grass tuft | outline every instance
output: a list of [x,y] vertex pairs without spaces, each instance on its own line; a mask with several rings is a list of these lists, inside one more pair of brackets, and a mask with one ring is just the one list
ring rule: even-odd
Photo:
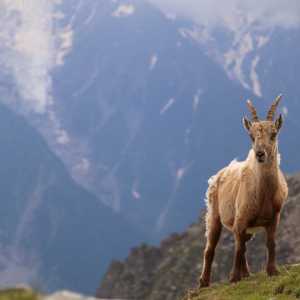
[[250,276],[250,277],[235,284],[224,283],[214,284],[210,288],[197,289],[189,291],[183,300],[258,300],[291,300],[300,299],[300,265],[292,265],[294,266],[280,267],[280,273],[278,276],[268,277],[265,272],[258,273]]
[[40,296],[35,292],[29,289],[26,289],[20,288],[18,289],[6,289],[0,290],[0,300],[40,300]]

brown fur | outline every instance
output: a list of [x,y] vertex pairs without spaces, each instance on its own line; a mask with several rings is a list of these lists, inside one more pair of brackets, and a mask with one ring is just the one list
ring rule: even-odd
[[[248,131],[253,143],[252,148],[249,152],[247,159],[241,162],[233,161],[209,180],[209,187],[207,193],[207,213],[206,228],[207,242],[204,257],[203,269],[200,279],[200,287],[208,286],[210,282],[211,267],[214,255],[215,248],[218,242],[221,232],[222,226],[226,227],[234,234],[235,240],[235,252],[233,269],[230,278],[231,283],[238,281],[243,277],[249,276],[249,271],[246,256],[246,243],[257,229],[265,229],[267,236],[268,259],[266,268],[268,275],[272,276],[277,274],[275,259],[275,236],[276,230],[279,220],[281,208],[287,198],[288,192],[287,184],[279,166],[280,162],[280,158],[278,152],[277,135],[282,124],[282,119],[281,115],[274,123],[270,118],[270,112],[267,121],[260,121],[256,120],[253,123],[244,118],[244,125]],[[258,152],[263,152],[263,161],[259,161]]]

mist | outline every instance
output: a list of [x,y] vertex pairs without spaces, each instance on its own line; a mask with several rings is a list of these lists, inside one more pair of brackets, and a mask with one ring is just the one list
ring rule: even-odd
[[171,13],[180,17],[184,17],[206,27],[211,30],[217,27],[224,27],[232,30],[236,30],[248,24],[252,24],[263,29],[270,29],[275,27],[290,28],[294,28],[300,26],[300,2],[296,0],[291,0],[288,4],[283,0],[253,0],[230,0],[226,1],[208,0],[148,0],[162,10],[165,13]]
[[21,100],[21,104],[26,110],[41,114],[45,112],[52,103],[52,88],[51,73],[56,66],[63,64],[63,59],[68,49],[72,44],[72,33],[68,28],[60,27],[59,22],[64,16],[59,10],[61,1],[32,0],[28,1],[16,1],[5,0],[0,2],[0,21],[1,25],[0,32],[0,49],[2,53],[0,63],[3,72],[12,77],[16,85],[17,94]]

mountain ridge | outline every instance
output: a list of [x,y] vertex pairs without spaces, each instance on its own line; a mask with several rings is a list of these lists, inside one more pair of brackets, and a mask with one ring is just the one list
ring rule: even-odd
[[[143,231],[147,242],[157,242],[169,233],[182,230],[197,217],[198,211],[204,205],[204,201],[194,202],[195,195],[204,195],[206,178],[218,170],[219,166],[235,157],[241,157],[246,150],[246,135],[242,135],[241,116],[246,113],[245,99],[252,97],[258,108],[265,108],[278,93],[285,95],[281,110],[286,120],[282,133],[282,150],[288,154],[284,167],[286,172],[294,172],[300,160],[294,149],[300,147],[297,118],[299,87],[295,74],[298,69],[298,29],[277,28],[266,32],[243,15],[236,24],[227,24],[225,28],[207,28],[193,20],[164,12],[152,1],[103,1],[87,1],[66,0],[53,6],[56,12],[51,32],[55,42],[63,42],[60,64],[44,70],[51,81],[50,102],[42,115],[22,108],[40,99],[28,103],[20,96],[19,86],[5,72],[1,78],[3,84],[1,88],[6,104],[16,111],[25,115],[27,121],[42,134],[53,152],[62,160],[72,178],[101,202],[118,213],[135,227]],[[33,56],[24,69],[31,66],[37,59]],[[22,62],[28,57],[20,55]]]

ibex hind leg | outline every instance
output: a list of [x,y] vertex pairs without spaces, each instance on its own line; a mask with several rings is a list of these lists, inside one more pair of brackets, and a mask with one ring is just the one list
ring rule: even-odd
[[[249,266],[247,261],[246,252],[245,250],[245,253],[244,253],[242,258],[241,273],[242,278],[249,277],[250,275]],[[245,241],[246,243],[252,238],[252,234],[246,234]]]
[[210,282],[211,272],[211,268],[215,252],[215,249],[219,240],[221,234],[222,228],[221,222],[219,216],[214,216],[212,212],[208,212],[207,219],[206,227],[207,235],[207,240],[205,249],[204,253],[203,266],[202,271],[199,282],[199,286],[201,287],[205,287],[209,286]]

